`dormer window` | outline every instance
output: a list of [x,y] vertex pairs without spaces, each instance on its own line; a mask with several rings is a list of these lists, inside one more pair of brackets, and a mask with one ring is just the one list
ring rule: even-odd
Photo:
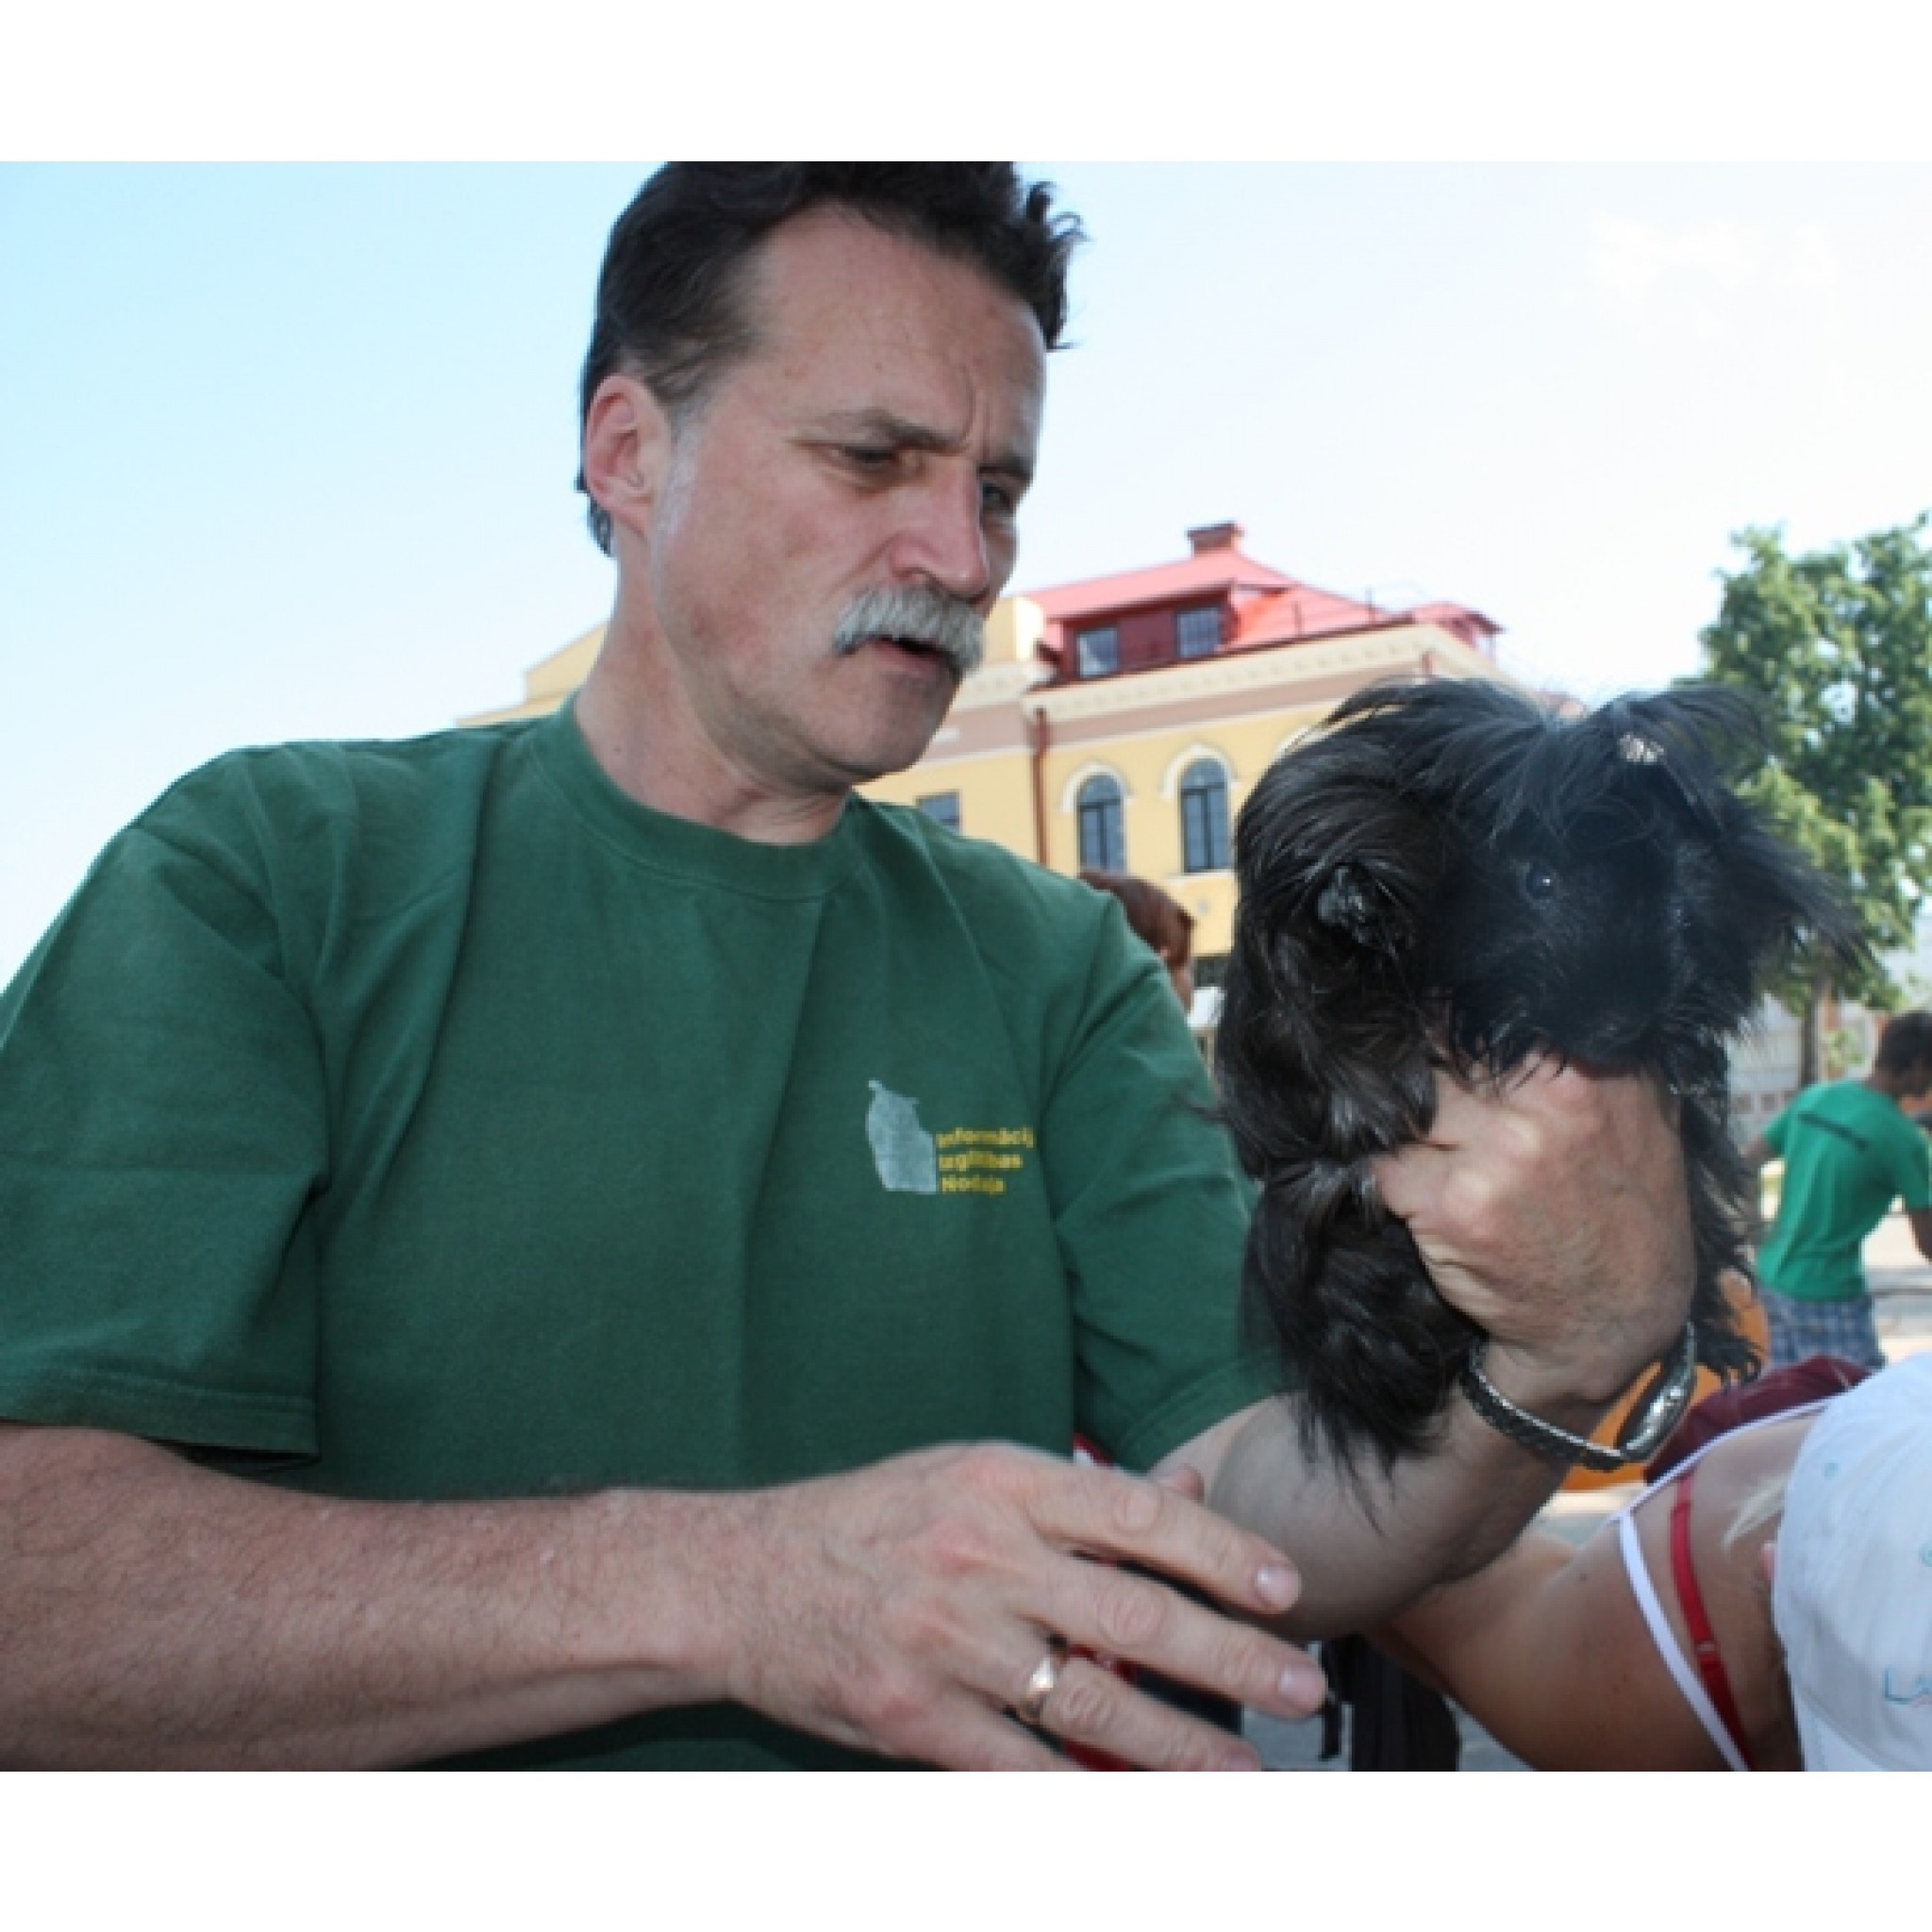
[[1219,647],[1222,633],[1221,611],[1218,604],[1181,609],[1176,616],[1177,656],[1184,659],[1212,655]]
[[1119,670],[1119,635],[1117,627],[1108,625],[1080,631],[1076,637],[1076,644],[1078,675],[1083,678],[1109,675]]

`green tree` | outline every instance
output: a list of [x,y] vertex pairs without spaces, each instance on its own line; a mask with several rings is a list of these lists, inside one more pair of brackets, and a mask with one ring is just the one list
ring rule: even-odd
[[1932,882],[1932,553],[1925,516],[1901,526],[1799,556],[1787,552],[1780,529],[1753,527],[1733,538],[1744,562],[1723,576],[1719,616],[1701,635],[1705,677],[1755,691],[1765,699],[1770,758],[1744,786],[1849,891],[1862,918],[1874,958],[1834,987],[1820,963],[1800,961],[1779,996],[1805,1018],[1803,1080],[1819,1077],[1821,1008],[1831,991],[1883,1008],[1898,996],[1879,956],[1909,944],[1918,908]]

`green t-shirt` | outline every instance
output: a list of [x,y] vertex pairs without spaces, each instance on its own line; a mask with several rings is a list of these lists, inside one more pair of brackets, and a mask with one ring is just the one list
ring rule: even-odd
[[1866,1291],[1860,1249],[1897,1198],[1911,1211],[1932,1205],[1927,1139],[1890,1098],[1853,1079],[1807,1089],[1766,1130],[1765,1137],[1786,1163],[1774,1229],[1759,1255],[1759,1274],[1767,1286],[1796,1300],[1844,1300]]
[[[830,837],[798,848],[758,844],[644,809],[608,781],[570,716],[394,744],[294,746],[232,755],[180,783],[111,845],[0,1005],[0,1416],[110,1428],[195,1448],[265,1479],[351,1497],[431,1499],[557,1493],[621,1484],[741,1489],[843,1470],[935,1441],[998,1439],[1065,1452],[1078,1430],[1124,1463],[1141,1467],[1265,1391],[1266,1370],[1238,1344],[1237,1283],[1247,1201],[1167,979],[1108,898],[902,810],[855,799]],[[734,1709],[663,1712],[494,1760],[643,1765],[863,1762]]]

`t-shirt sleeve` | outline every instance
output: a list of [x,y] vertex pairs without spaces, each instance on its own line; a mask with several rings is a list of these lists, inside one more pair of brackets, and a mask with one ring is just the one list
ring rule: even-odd
[[1151,952],[1129,936],[1115,906],[1108,905],[1092,956],[1082,1026],[1046,1104],[1042,1142],[1061,1249],[1074,1287],[1079,1365],[1078,1410],[1082,1431],[1123,1465],[1142,1469],[1226,1416],[1279,1391],[1283,1379],[1271,1353],[1244,1340],[1239,1306],[1250,1196],[1224,1130],[1213,1116],[1213,1089],[1165,974]]
[[200,1448],[279,1458],[315,1454],[313,1266],[304,1206],[326,1178],[326,1108],[321,1059],[303,1003],[288,983],[270,891],[251,871],[245,834],[223,835],[179,791],[112,842],[0,1003],[0,1416],[18,1421],[98,1427]]

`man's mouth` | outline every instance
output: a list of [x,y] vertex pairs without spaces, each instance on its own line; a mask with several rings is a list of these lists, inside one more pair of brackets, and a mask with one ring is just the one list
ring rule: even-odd
[[940,644],[919,638],[897,635],[874,635],[865,640],[867,643],[912,658],[944,665],[947,669],[957,671],[951,654]]

